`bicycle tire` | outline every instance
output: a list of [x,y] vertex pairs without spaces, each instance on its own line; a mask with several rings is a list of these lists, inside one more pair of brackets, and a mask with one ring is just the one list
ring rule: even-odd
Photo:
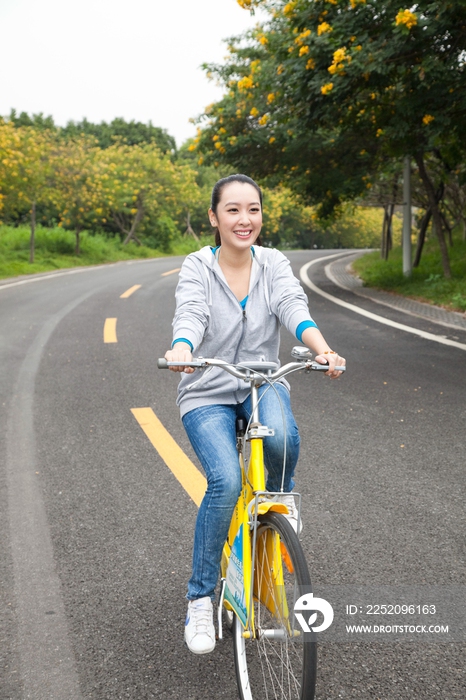
[[[317,663],[317,650],[314,638],[304,640],[301,630],[290,633],[289,622],[278,619],[278,615],[271,612],[269,608],[293,608],[291,596],[295,602],[299,596],[311,590],[311,581],[305,557],[299,539],[290,524],[282,514],[270,512],[260,517],[257,531],[254,579],[254,617],[258,638],[248,639],[243,636],[243,626],[235,614],[233,624],[233,635],[236,676],[240,700],[257,700],[265,698],[272,700],[314,700]],[[287,604],[283,605],[283,600],[278,598],[284,594],[270,583],[272,560],[279,545]],[[278,597],[274,604],[268,597],[269,606],[260,601],[261,595],[256,592],[263,590],[264,581],[270,596]],[[260,634],[260,629],[278,630],[278,640]]]

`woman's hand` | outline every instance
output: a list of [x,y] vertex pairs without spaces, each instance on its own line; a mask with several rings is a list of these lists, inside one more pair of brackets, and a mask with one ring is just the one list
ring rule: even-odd
[[321,363],[319,364],[324,364],[328,363],[329,367],[328,371],[325,374],[333,379],[337,378],[343,373],[340,371],[335,371],[335,366],[345,366],[346,362],[345,358],[341,357],[338,353],[334,352],[325,352],[320,354],[315,357],[315,361]]
[[[166,352],[165,355],[165,359],[169,362],[190,362],[193,360],[190,346],[187,343],[179,342],[174,345],[173,349]],[[172,371],[177,372],[193,373],[195,368],[191,367],[178,366],[168,368]]]
[[329,364],[328,371],[324,373],[332,379],[338,378],[343,372],[334,370],[336,366],[346,366],[346,360],[336,352],[332,350],[319,330],[313,326],[304,330],[301,340],[311,351],[315,353],[315,360],[321,364]]

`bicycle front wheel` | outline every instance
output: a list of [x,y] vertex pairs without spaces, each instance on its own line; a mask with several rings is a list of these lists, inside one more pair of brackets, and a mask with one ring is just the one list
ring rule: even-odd
[[241,700],[257,700],[265,698],[269,700],[314,700],[317,657],[315,640],[304,640],[302,630],[296,625],[293,614],[294,604],[301,595],[310,591],[311,582],[307,565],[298,537],[286,518],[281,514],[271,512],[259,517],[256,544],[253,590],[255,638],[245,638],[242,623],[234,616],[233,632],[236,676]]

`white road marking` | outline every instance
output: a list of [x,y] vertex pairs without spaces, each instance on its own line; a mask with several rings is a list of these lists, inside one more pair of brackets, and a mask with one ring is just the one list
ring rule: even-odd
[[34,404],[35,380],[44,350],[52,334],[62,320],[74,309],[93,294],[92,290],[73,301],[46,321],[29,348],[21,366],[12,396],[7,428],[6,453],[6,476],[11,545],[14,579],[14,599],[16,603],[20,665],[20,678],[23,685],[22,697],[38,700],[44,698],[74,700],[81,700],[80,686],[61,589],[42,490],[37,474],[37,460],[34,427]]
[[391,320],[375,314],[357,306],[344,301],[322,290],[313,283],[310,279],[308,273],[309,268],[314,265],[337,257],[341,257],[341,253],[328,256],[313,260],[302,266],[299,273],[301,281],[314,292],[336,304],[372,320],[389,326],[447,346],[455,347],[460,349],[466,351],[466,344],[423,331]]

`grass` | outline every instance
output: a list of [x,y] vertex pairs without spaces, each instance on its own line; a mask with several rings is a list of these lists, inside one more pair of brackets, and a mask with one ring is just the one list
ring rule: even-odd
[[81,252],[79,256],[74,254],[75,242],[74,233],[58,227],[50,228],[37,227],[35,239],[35,263],[29,264],[29,245],[30,229],[26,226],[15,227],[9,226],[0,226],[0,279],[28,274],[39,273],[74,267],[110,263],[133,259],[162,257],[168,255],[185,255],[211,242],[209,238],[199,244],[193,239],[180,237],[172,242],[169,253],[138,245],[132,242],[125,246],[116,238],[108,238],[102,234],[91,235],[86,232],[81,233]]
[[399,294],[406,297],[444,307],[449,310],[461,312],[466,311],[466,244],[457,233],[453,239],[453,246],[448,248],[452,274],[452,279],[444,279],[439,248],[437,240],[433,237],[426,241],[419,268],[414,268],[411,277],[404,277],[402,270],[402,247],[397,247],[392,250],[388,261],[382,260],[379,252],[370,253],[355,261],[352,266],[362,280],[365,287],[372,287]]

